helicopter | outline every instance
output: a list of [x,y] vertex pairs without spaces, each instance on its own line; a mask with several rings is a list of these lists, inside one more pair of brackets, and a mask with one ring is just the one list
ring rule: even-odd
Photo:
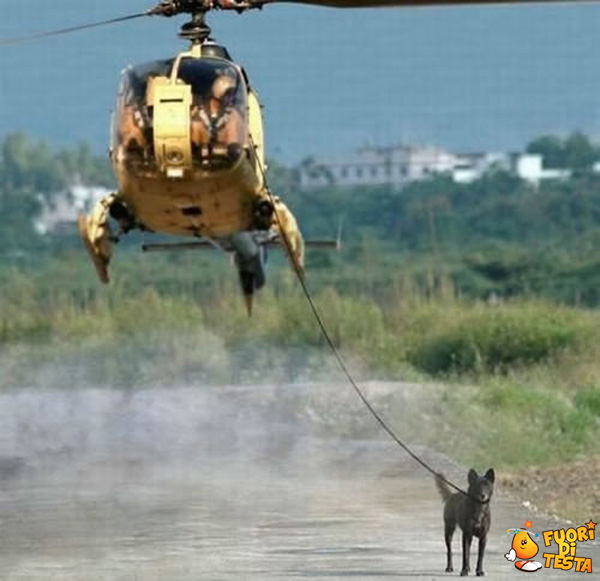
[[[54,35],[146,16],[171,17],[188,13],[192,19],[181,27],[179,36],[190,43],[189,49],[171,58],[127,67],[123,72],[113,115],[109,154],[118,185],[117,191],[99,200],[91,212],[78,218],[79,232],[101,282],[109,283],[108,268],[115,244],[131,230],[195,238],[191,242],[143,244],[143,251],[211,248],[220,249],[232,255],[248,314],[252,313],[253,295],[266,284],[265,266],[268,248],[278,247],[284,250],[298,276],[303,277],[305,247],[339,248],[341,240],[304,240],[295,217],[280,197],[271,192],[267,184],[262,106],[245,70],[232,59],[226,48],[213,40],[206,18],[211,11],[234,11],[240,13],[284,1],[336,8],[365,8],[369,7],[506,4],[530,3],[525,0],[334,0],[162,0],[159,4],[143,13],[93,24],[34,35],[17,41]],[[561,0],[538,0],[545,3]]]
[[[233,256],[247,310],[251,315],[254,293],[264,285],[267,247],[279,245],[284,247],[297,272],[303,272],[305,244],[295,217],[281,199],[270,192],[267,185],[261,104],[243,68],[234,62],[226,48],[213,41],[204,17],[217,4],[202,0],[198,2],[163,2],[151,12],[168,16],[190,11],[193,19],[182,27],[179,35],[191,43],[190,49],[172,58],[128,67],[123,73],[112,123],[112,134],[109,154],[119,186],[118,191],[100,200],[88,216],[81,215],[78,220],[79,231],[101,282],[109,283],[108,268],[113,244],[132,229],[197,238],[194,243],[143,244],[144,251],[202,248],[220,248]],[[114,232],[109,216],[119,229]]]

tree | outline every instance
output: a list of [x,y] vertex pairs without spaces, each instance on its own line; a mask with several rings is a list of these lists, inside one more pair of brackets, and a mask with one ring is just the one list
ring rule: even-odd
[[267,176],[267,181],[271,190],[277,195],[284,195],[290,192],[297,191],[300,187],[298,171],[287,167],[271,159],[267,160],[268,171]]
[[301,161],[298,167],[298,170],[312,181],[317,180],[323,180],[326,185],[331,186],[335,184],[335,179],[330,170],[326,166],[317,163],[313,157],[307,157]]
[[600,149],[595,145],[591,143],[588,137],[579,132],[574,132],[568,138],[564,139],[554,136],[543,136],[536,139],[529,143],[527,147],[527,152],[542,155],[544,168],[550,168],[570,169],[582,171],[590,170],[595,162],[600,161]]
[[36,230],[35,225],[45,207],[52,206],[57,196],[68,191],[69,187],[76,182],[93,185],[109,185],[112,181],[109,165],[107,161],[94,155],[89,146],[81,145],[73,150],[66,150],[56,153],[46,143],[33,141],[23,134],[8,135],[0,145],[0,209],[3,224],[0,230],[0,252],[12,254],[16,250],[37,248],[44,242]]
[[562,140],[559,137],[547,135],[535,139],[528,144],[526,148],[527,153],[542,155],[543,161],[544,168],[564,168],[564,152]]
[[566,139],[564,145],[565,167],[575,170],[589,170],[593,167],[594,163],[600,159],[600,153],[598,147],[594,146],[586,136],[576,131]]

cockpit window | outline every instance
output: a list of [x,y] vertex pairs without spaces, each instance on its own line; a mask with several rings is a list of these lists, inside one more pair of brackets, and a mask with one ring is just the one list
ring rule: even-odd
[[159,76],[168,76],[173,66],[173,59],[167,60],[154,61],[126,69],[124,73],[120,93],[125,97],[125,104],[129,104],[135,101],[140,102],[144,102],[149,78]]
[[203,58],[201,59],[182,59],[178,73],[178,79],[192,87],[193,101],[191,112],[191,136],[193,157],[204,167],[214,167],[231,165],[240,158],[247,141],[246,124],[247,91],[245,82],[238,68],[221,59]]
[[[229,167],[240,159],[247,144],[247,87],[239,68],[229,62],[219,58],[194,58],[184,57],[179,62],[176,82],[191,86],[192,100],[190,111],[190,138],[193,164],[203,168],[212,169]],[[151,165],[154,158],[155,105],[150,98],[148,89],[150,78],[162,77],[167,81],[171,76],[175,60],[170,59],[147,63],[126,69],[123,76],[118,105],[113,127],[113,151],[123,151],[128,162]]]
[[191,85],[194,98],[194,104],[209,106],[211,99],[221,101],[228,106],[234,106],[238,108],[245,106],[245,86],[238,69],[225,61],[218,59],[205,58],[203,59],[182,59],[178,73],[178,78],[187,84]]

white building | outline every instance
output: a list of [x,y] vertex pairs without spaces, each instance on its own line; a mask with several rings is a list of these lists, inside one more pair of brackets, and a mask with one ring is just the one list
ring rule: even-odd
[[464,163],[455,167],[452,172],[452,179],[458,183],[469,183],[481,177],[484,173],[498,169],[508,171],[533,185],[538,185],[542,180],[551,179],[568,179],[571,175],[571,170],[543,168],[543,155],[524,153],[475,153],[461,155]]
[[455,154],[434,146],[414,146],[403,145],[394,147],[364,147],[349,155],[318,159],[310,159],[300,164],[300,183],[303,190],[333,185],[345,187],[374,186],[391,186],[399,189],[411,182],[435,175],[448,175],[457,183],[468,184],[478,179],[487,172],[497,170],[509,171],[524,180],[534,185],[545,179],[567,179],[571,174],[570,170],[544,169],[542,156],[538,154],[518,153],[486,152]]
[[470,183],[481,177],[486,172],[495,170],[502,170],[511,171],[512,167],[511,155],[497,152],[478,152],[474,153],[461,154],[459,157],[459,162],[452,170],[452,180],[458,183]]
[[435,174],[451,172],[458,162],[457,156],[440,148],[429,146],[424,147],[402,145],[394,147],[364,147],[349,155],[304,161],[299,167],[301,188],[307,189],[334,184],[340,186],[354,187],[364,185],[374,186],[385,185],[401,188],[408,183]]
[[551,179],[568,179],[572,174],[571,170],[565,169],[543,168],[543,158],[541,154],[522,154],[517,157],[515,167],[515,172],[518,176],[534,185],[538,185],[540,181]]

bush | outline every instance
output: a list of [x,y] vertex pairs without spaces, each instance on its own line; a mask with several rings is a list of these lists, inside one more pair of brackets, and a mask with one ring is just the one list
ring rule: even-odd
[[420,370],[433,374],[453,372],[506,371],[510,366],[532,364],[557,356],[566,349],[577,348],[592,331],[592,324],[583,313],[542,304],[525,305],[513,304],[500,306],[480,306],[469,311],[457,310],[458,317],[440,328],[433,330],[431,334],[424,335],[408,353],[408,360]]

